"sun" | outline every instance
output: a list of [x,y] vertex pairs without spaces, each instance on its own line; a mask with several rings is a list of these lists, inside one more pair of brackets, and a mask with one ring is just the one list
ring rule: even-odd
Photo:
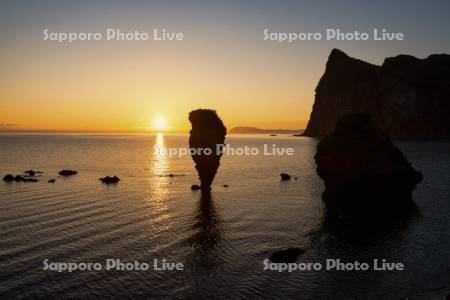
[[153,123],[153,129],[160,131],[166,130],[167,126],[166,118],[162,116],[158,116],[154,118]]

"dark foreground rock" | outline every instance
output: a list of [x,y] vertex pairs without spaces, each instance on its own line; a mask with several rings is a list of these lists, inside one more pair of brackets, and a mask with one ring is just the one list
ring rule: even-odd
[[77,171],[71,170],[63,170],[58,173],[62,176],[67,176],[76,175],[77,173]]
[[290,175],[285,173],[281,173],[280,176],[282,181],[289,180],[291,179],[291,176]]
[[306,252],[306,250],[299,248],[289,248],[274,252],[269,258],[270,261],[276,263],[294,263],[300,255]]
[[404,209],[412,199],[412,192],[416,186],[422,179],[421,172],[414,170],[400,150],[393,144],[388,136],[380,129],[375,126],[368,114],[353,114],[342,118],[338,121],[335,131],[318,143],[315,159],[317,166],[317,173],[324,180],[325,188],[322,198],[330,209],[353,215],[366,216],[370,215],[375,216]]
[[189,145],[191,149],[196,149],[195,153],[191,155],[195,163],[195,167],[198,173],[201,184],[201,189],[205,191],[209,190],[220,164],[221,153],[220,148],[224,143],[226,132],[226,128],[223,123],[214,110],[204,109],[200,109],[190,112],[189,117],[192,127],[190,134]]
[[56,180],[55,179],[52,179],[48,180],[48,183],[55,183]]
[[328,59],[325,72],[317,85],[315,99],[311,116],[304,134],[305,136],[322,137],[333,131],[339,118],[354,113],[368,113],[376,125],[393,138],[418,138],[429,139],[450,137],[450,55],[444,54],[434,54],[424,59],[420,59],[407,55],[386,58],[381,67],[350,57],[338,49],[333,49]]
[[103,183],[107,184],[111,184],[116,183],[120,181],[120,178],[116,177],[118,176],[109,177],[111,176],[107,176],[105,177],[99,178],[99,180]]

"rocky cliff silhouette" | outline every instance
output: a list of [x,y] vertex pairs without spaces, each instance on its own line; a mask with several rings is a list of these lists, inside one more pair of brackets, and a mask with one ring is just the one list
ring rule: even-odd
[[407,55],[386,58],[381,67],[350,57],[338,49],[333,49],[329,56],[325,72],[317,85],[315,100],[309,122],[305,131],[304,136],[320,137],[331,133],[334,129],[339,118],[352,113],[366,113],[370,115],[376,124],[393,138],[421,138],[425,139],[450,137],[450,55],[444,54],[434,54],[425,59],[420,59]]
[[389,137],[380,129],[376,127],[368,114],[352,114],[340,119],[333,133],[327,136],[318,144],[315,159],[317,166],[317,173],[324,180],[325,188],[323,199],[329,209],[351,215],[372,216],[386,215],[386,213],[401,211],[412,204],[412,192],[417,184],[422,180],[421,172],[414,170],[403,154],[391,141]]
[[219,167],[221,155],[219,147],[224,143],[226,132],[226,128],[214,110],[204,109],[200,109],[190,112],[189,117],[192,127],[190,134],[189,145],[191,149],[211,149],[211,154],[207,155],[204,151],[196,151],[192,156],[195,163],[195,167],[199,175],[202,191],[208,191]]

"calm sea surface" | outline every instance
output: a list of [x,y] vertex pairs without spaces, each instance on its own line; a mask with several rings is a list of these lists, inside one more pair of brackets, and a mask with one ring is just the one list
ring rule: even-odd
[[[424,180],[413,194],[418,211],[409,219],[376,234],[352,229],[335,230],[326,225],[321,197],[323,184],[316,174],[313,158],[317,141],[313,139],[283,136],[228,136],[226,142],[235,147],[255,147],[262,151],[264,144],[294,148],[294,156],[224,156],[213,186],[210,201],[202,201],[199,192],[191,192],[190,185],[199,182],[190,156],[178,158],[155,154],[154,147],[187,147],[188,135],[112,135],[2,134],[0,138],[0,175],[17,174],[30,169],[43,171],[37,183],[0,183],[0,297],[103,297],[114,296],[126,298],[142,296],[158,298],[263,298],[338,299],[344,298],[397,299],[406,296],[423,299],[441,296],[450,290],[450,142],[397,142],[416,169],[423,171]],[[338,258],[345,262],[372,262],[375,258],[404,263],[405,271],[297,271],[290,273],[263,270],[263,262],[272,252],[286,247],[303,247],[308,251],[298,258],[298,262],[324,262],[328,258]],[[111,257],[125,262],[139,261],[153,264],[153,259],[184,263],[185,271],[75,271],[71,273],[43,270],[43,262],[103,262]],[[107,175],[118,175],[122,180],[116,185],[102,185],[97,178]],[[78,170],[79,174],[65,179],[57,175],[62,168]],[[298,180],[281,183],[279,175],[282,171],[297,176]],[[57,179],[55,184],[46,182],[53,178]],[[167,177],[171,173],[181,176]]]

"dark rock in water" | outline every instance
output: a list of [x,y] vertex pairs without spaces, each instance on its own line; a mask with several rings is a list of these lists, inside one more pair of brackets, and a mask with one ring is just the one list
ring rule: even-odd
[[37,182],[39,181],[35,178],[23,178],[23,180],[21,181],[26,182]]
[[100,178],[98,179],[104,183],[109,184],[116,183],[120,181],[120,180],[121,179],[116,176],[111,177],[109,176],[105,176],[107,177]]
[[319,142],[315,159],[317,166],[317,173],[323,179],[325,184],[324,201],[330,209],[339,211],[345,214],[367,216],[396,211],[395,208],[404,209],[411,200],[412,192],[417,184],[422,180],[421,172],[414,170],[400,150],[395,146],[384,132],[375,126],[368,114],[353,114],[340,119],[333,134],[329,135]]
[[282,173],[280,174],[282,182],[283,181],[292,179],[291,178],[291,176],[290,175],[285,173]]
[[223,187],[229,187],[229,185],[228,184],[224,184]]
[[195,184],[191,186],[191,190],[195,191],[193,190],[199,190],[202,188],[198,185]]
[[3,179],[4,181],[9,182],[15,181],[16,182],[38,182],[38,180],[34,178],[25,177],[20,175],[12,176],[14,175],[8,174]]
[[14,181],[15,179],[16,178],[12,175],[10,174],[6,174],[8,175],[4,176],[3,181],[10,182]]
[[170,178],[175,177],[186,176],[183,174],[175,174],[171,173],[169,174],[157,175],[160,177],[172,177]]
[[48,180],[48,183],[55,183],[56,180],[55,179],[52,179]]
[[77,174],[77,171],[71,170],[63,170],[59,172],[60,175],[65,176],[69,176]]
[[30,178],[19,175],[17,175],[14,177],[14,181],[19,182],[38,182],[38,180],[34,178]]
[[224,143],[226,132],[226,128],[223,123],[214,110],[204,109],[200,109],[190,112],[189,117],[192,127],[190,134],[189,145],[191,149],[196,149],[197,151],[192,156],[195,163],[195,167],[199,175],[199,178],[201,182],[201,189],[205,191],[209,190],[220,164],[220,159],[222,155],[222,148]]
[[294,177],[295,180],[298,180],[298,177]]
[[25,178],[24,177],[20,175],[16,175],[14,179],[16,182],[24,182],[25,180]]
[[333,132],[340,117],[356,113],[366,113],[370,115],[376,126],[394,138],[450,138],[450,132],[450,74],[450,55],[444,54],[435,54],[424,59],[420,59],[407,55],[386,58],[381,67],[348,56],[340,50],[333,49],[329,56],[325,71],[318,84],[311,116],[304,134],[305,136],[322,137]]
[[33,170],[28,170],[23,172],[25,173],[23,174],[26,174],[30,176],[33,176],[37,173]]
[[306,252],[306,250],[299,248],[289,248],[287,249],[286,249],[274,252],[269,258],[270,261],[274,263],[294,263],[300,255]]

